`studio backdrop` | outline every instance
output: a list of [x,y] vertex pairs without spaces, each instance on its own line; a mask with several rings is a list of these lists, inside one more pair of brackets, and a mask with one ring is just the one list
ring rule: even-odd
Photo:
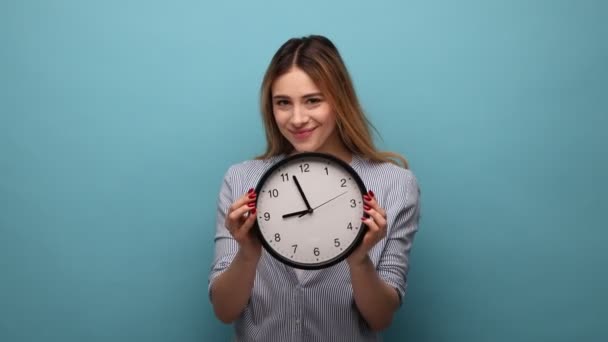
[[5,0],[0,3],[0,342],[42,341],[228,341],[233,329],[215,318],[207,294],[207,278],[212,258],[216,202],[223,174],[230,165],[261,153],[265,146],[258,96],[263,74],[275,50],[290,37],[323,34],[336,43],[350,71],[364,109],[377,130],[376,145],[405,155],[420,183],[422,216],[412,253],[408,293],[391,327],[383,333],[386,341],[608,341],[607,202],[608,176],[608,4],[601,0],[423,1],[149,1]]

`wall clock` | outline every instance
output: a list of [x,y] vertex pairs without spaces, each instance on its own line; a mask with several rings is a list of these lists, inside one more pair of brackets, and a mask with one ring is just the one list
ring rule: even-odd
[[367,228],[360,218],[369,216],[363,210],[363,196],[367,191],[360,177],[349,164],[331,155],[314,152],[305,152],[290,156],[278,162],[265,172],[258,183],[256,189],[258,196],[256,200],[256,224],[254,228],[264,247],[273,257],[290,266],[301,269],[319,269],[331,266],[343,260],[360,244]]

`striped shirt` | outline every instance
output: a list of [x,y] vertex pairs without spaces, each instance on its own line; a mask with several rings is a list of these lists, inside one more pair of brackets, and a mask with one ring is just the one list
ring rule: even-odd
[[[348,264],[343,261],[329,268],[302,272],[301,276],[297,276],[294,269],[278,261],[264,250],[257,266],[257,270],[249,303],[234,324],[236,341],[379,341],[381,336],[370,329],[355,305]],[[406,278],[409,267],[409,256],[414,236],[418,229],[420,207],[418,182],[411,171],[389,163],[373,163],[354,154],[350,165],[359,175],[367,188],[374,192],[376,199],[387,215],[387,236],[376,244],[368,254],[382,280],[396,289],[401,300],[405,296],[407,285]],[[274,164],[285,157],[278,156],[263,160],[250,160],[231,166],[226,173],[219,194],[216,225],[214,258],[209,277],[209,296],[214,281],[230,264],[237,252],[238,244],[223,225],[231,203],[251,188],[255,188],[262,175]]]

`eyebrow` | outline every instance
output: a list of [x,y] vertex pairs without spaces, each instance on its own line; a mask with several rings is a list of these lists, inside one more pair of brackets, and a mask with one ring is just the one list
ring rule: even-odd
[[[301,97],[303,98],[318,97],[322,97],[323,95],[322,93],[318,92],[316,93],[307,94],[303,96]],[[286,95],[277,94],[279,95],[273,95],[273,99],[290,99],[290,97]]]

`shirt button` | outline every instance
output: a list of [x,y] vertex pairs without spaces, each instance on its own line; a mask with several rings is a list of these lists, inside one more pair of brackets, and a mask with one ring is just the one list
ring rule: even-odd
[[299,325],[300,324],[300,320],[298,319],[297,318],[295,322],[297,322],[295,323]]

